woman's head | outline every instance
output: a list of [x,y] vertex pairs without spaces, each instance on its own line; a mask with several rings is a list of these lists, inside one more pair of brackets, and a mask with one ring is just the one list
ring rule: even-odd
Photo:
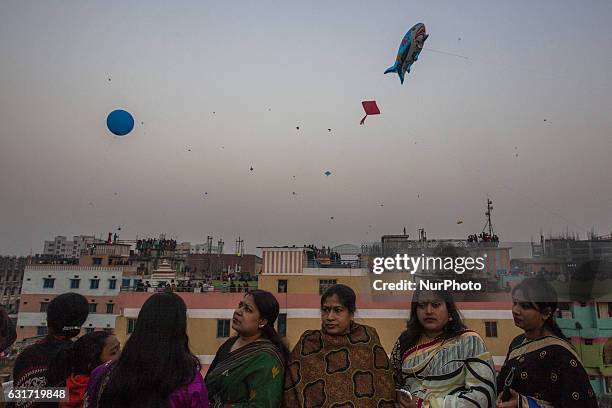
[[164,406],[169,395],[174,391],[192,381],[195,372],[200,369],[200,361],[190,352],[187,331],[187,308],[182,298],[173,293],[157,293],[148,298],[141,308],[134,330],[126,342],[123,351],[114,366],[110,380],[101,397],[101,407],[114,406],[132,406],[137,401],[144,406]]
[[529,334],[540,334],[545,330],[562,338],[565,338],[561,331],[554,320],[554,313],[557,308],[557,294],[553,287],[545,280],[541,278],[527,278],[513,288],[512,293],[513,303],[512,312],[515,325]]
[[356,310],[356,296],[354,291],[348,286],[341,284],[335,284],[327,289],[323,294],[321,298],[321,317],[323,330],[329,334],[334,335],[340,335],[348,332]]
[[108,361],[117,359],[119,355],[119,343],[116,337],[112,333],[104,331],[95,331],[84,335],[75,341],[70,347],[61,349],[56,355],[49,366],[48,373],[48,378],[51,384],[63,384],[70,375],[84,375],[89,376],[96,367]]
[[47,325],[49,329],[49,334],[61,336],[68,338],[76,337],[80,332],[81,327],[87,318],[89,311],[89,307],[86,298],[79,294],[70,292],[62,294],[54,298],[49,304],[47,310]]
[[417,343],[424,332],[429,336],[437,336],[441,333],[442,338],[449,338],[466,329],[451,293],[443,290],[429,291],[421,291],[417,290],[414,294],[411,304],[410,318],[407,324],[407,329],[401,334],[399,339],[400,345],[400,355]]
[[425,333],[428,335],[449,334],[454,334],[465,328],[451,293],[444,290],[438,290],[436,291],[416,291],[412,300],[410,319],[408,323],[408,329],[416,329],[420,334]]
[[120,343],[117,337],[113,333],[108,333],[104,340],[104,345],[100,354],[100,361],[103,363],[116,360],[119,358],[120,350]]
[[153,341],[151,337],[158,339],[160,343],[165,343],[170,340],[186,345],[187,343],[187,324],[186,305],[182,298],[173,293],[158,293],[148,298],[140,310],[134,330],[127,342],[136,343],[142,342],[147,343]]
[[115,335],[109,332],[101,331],[97,331],[86,334],[78,339],[74,344],[72,351],[73,365],[73,374],[89,375],[94,368],[108,361],[117,359],[119,355],[119,343]]
[[245,295],[241,300],[234,312],[232,322],[232,328],[241,336],[248,337],[253,336],[261,332],[266,327],[273,327],[279,313],[279,305],[277,300],[271,293],[261,290],[254,290]]
[[241,337],[249,337],[258,335],[269,340],[276,345],[286,362],[288,359],[289,351],[279,335],[274,328],[274,324],[278,317],[280,308],[278,302],[272,293],[258,289],[249,292],[243,297],[234,313],[232,321],[232,327]]

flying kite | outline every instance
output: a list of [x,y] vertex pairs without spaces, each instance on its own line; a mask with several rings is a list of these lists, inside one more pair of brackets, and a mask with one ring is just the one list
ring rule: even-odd
[[134,120],[131,114],[124,110],[119,109],[111,112],[107,117],[107,126],[110,131],[114,134],[118,136],[124,136],[131,132],[134,126]]
[[405,34],[399,48],[397,55],[395,64],[386,70],[384,74],[395,72],[397,73],[403,85],[405,73],[410,73],[411,65],[418,60],[419,55],[423,48],[425,40],[430,36],[426,32],[425,24],[417,23]]
[[332,173],[329,171],[325,171],[325,173],[323,173],[327,176],[330,176]]
[[458,220],[457,222],[458,226],[459,224],[463,224],[463,220]]
[[380,111],[376,103],[376,101],[362,101],[362,105],[364,110],[366,114],[360,121],[360,125],[363,125],[365,120],[366,119],[368,115],[376,115],[380,114]]

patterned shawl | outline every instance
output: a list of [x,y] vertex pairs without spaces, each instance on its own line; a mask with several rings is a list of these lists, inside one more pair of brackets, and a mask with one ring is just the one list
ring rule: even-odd
[[381,344],[376,330],[368,326],[353,323],[348,334],[337,336],[330,335],[321,330],[307,331],[302,335],[292,352],[285,379],[284,408],[393,408],[395,394],[392,373],[387,355]]

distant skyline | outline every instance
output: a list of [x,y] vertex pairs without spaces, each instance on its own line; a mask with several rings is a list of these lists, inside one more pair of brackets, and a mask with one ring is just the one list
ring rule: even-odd
[[[121,226],[122,237],[156,237],[162,232],[181,241],[204,242],[207,235],[224,239],[229,250],[240,235],[251,253],[260,245],[333,245],[377,240],[384,234],[416,233],[424,227],[430,238],[461,238],[482,231],[487,195],[493,200],[493,224],[502,241],[527,241],[540,234],[575,232],[584,237],[593,226],[601,235],[612,232],[612,26],[611,1],[461,2],[271,1],[255,2],[155,2],[3,1],[0,5],[0,255],[41,252],[43,243],[57,235],[104,234]],[[419,58],[401,86],[396,75],[382,73],[393,63],[403,34],[416,22],[424,22],[430,35]],[[118,107],[133,113],[136,128],[126,137],[112,137],[105,124],[107,114]],[[362,100],[376,100],[382,113],[360,125]]]

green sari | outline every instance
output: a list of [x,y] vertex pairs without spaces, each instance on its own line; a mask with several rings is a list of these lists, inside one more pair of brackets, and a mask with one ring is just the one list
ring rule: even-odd
[[219,349],[210,367],[205,379],[211,407],[222,407],[277,408],[280,404],[283,392],[284,374],[284,368],[283,359],[277,347],[271,342],[267,340],[259,340],[233,351],[231,349],[238,337],[233,337],[224,343]]

